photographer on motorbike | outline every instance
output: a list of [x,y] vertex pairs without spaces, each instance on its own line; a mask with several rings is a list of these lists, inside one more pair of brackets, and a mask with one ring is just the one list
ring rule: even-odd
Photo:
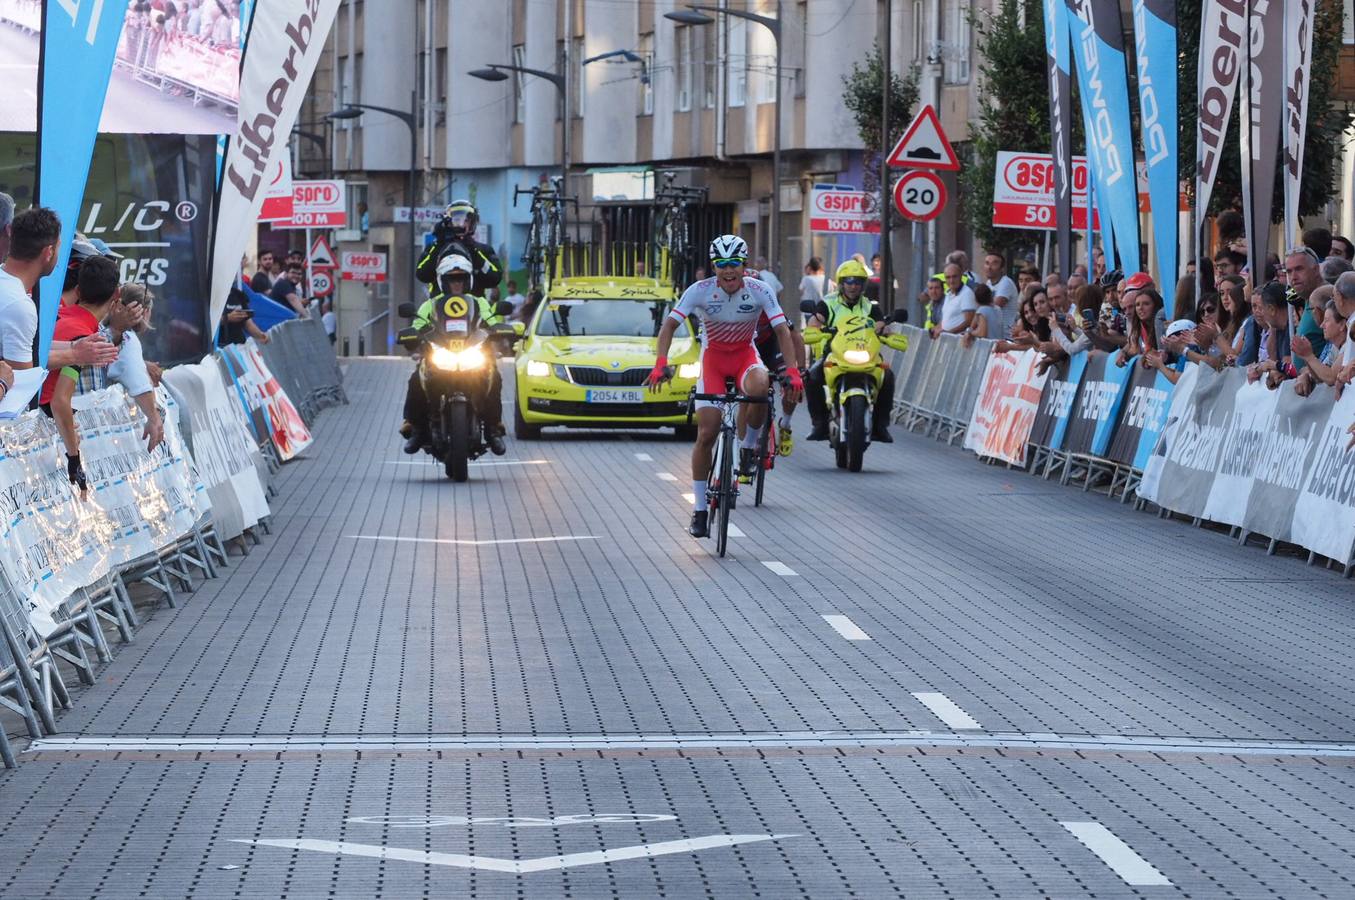
[[[864,307],[874,324],[876,334],[882,333],[888,324],[878,304],[863,295],[870,274],[862,263],[854,259],[850,259],[840,264],[834,276],[839,289],[818,303],[816,312],[806,327],[813,328],[833,328],[844,312],[860,313]],[[811,417],[812,431],[806,440],[813,441],[828,440],[828,412],[825,394],[826,381],[823,369],[826,353],[809,369],[805,384],[805,394]],[[892,409],[895,389],[895,377],[891,368],[886,367],[875,406],[876,414],[873,418],[871,440],[882,443],[893,443],[886,424]]]
[[[453,253],[439,260],[436,269],[439,291],[421,305],[412,325],[422,333],[431,330],[435,320],[437,304],[449,297],[460,296],[476,304],[478,325],[485,328],[501,323],[502,318],[484,297],[473,294],[471,290],[473,265],[466,257]],[[399,433],[406,439],[404,453],[416,454],[428,440],[427,400],[417,366],[409,381],[404,408],[404,420]],[[507,449],[504,440],[505,429],[502,422],[502,378],[491,357],[491,384],[482,404],[476,411],[483,425],[486,442],[495,455],[503,456]]]
[[430,295],[438,290],[438,262],[447,254],[460,248],[461,254],[471,262],[473,277],[469,290],[474,296],[483,297],[489,288],[498,286],[502,278],[502,267],[493,249],[475,240],[474,236],[478,223],[478,212],[468,200],[455,200],[445,208],[443,217],[434,228],[434,241],[418,264],[416,273],[419,280],[429,285]]

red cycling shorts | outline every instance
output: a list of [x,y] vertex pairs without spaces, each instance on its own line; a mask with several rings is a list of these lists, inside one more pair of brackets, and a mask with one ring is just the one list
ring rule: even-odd
[[[737,390],[744,393],[744,380],[748,372],[754,369],[766,369],[755,348],[751,343],[739,346],[724,346],[710,345],[704,348],[701,358],[701,375],[697,385],[697,393],[724,393],[727,379],[733,379]],[[699,409],[715,405],[709,401],[698,400],[695,405]]]

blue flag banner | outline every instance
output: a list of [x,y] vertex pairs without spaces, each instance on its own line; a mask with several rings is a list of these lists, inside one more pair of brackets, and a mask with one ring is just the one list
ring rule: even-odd
[[1178,77],[1176,0],[1134,0],[1133,13],[1140,107],[1140,137],[1146,165],[1157,265],[1156,280],[1165,302],[1168,321],[1172,319],[1175,283],[1179,275],[1178,257],[1179,193],[1177,108],[1176,88]]
[[1141,271],[1139,236],[1137,188],[1122,24],[1118,0],[1066,0],[1080,91],[1090,122],[1089,141],[1091,158],[1098,169],[1098,199],[1113,220],[1113,235],[1119,266],[1126,272]]
[[124,20],[125,6],[102,0],[62,0],[43,3],[42,39],[39,60],[37,203],[54,210],[62,221],[62,238],[54,271],[39,282],[39,365],[45,366],[55,324],[73,234],[77,225],[104,101]]

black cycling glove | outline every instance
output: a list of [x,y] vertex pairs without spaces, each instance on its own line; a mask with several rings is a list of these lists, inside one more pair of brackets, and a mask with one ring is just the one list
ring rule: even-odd
[[88,484],[86,475],[83,469],[80,455],[78,454],[67,454],[68,472],[68,476],[72,484],[78,487],[82,494],[88,491]]

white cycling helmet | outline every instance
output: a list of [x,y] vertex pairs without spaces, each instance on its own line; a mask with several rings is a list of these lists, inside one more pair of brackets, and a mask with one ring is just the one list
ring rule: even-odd
[[462,272],[469,276],[473,275],[473,267],[469,259],[459,254],[448,254],[439,261],[436,270],[437,275],[439,279],[453,272]]
[[739,259],[746,260],[749,255],[748,244],[738,235],[727,234],[716,238],[709,245],[709,259]]

